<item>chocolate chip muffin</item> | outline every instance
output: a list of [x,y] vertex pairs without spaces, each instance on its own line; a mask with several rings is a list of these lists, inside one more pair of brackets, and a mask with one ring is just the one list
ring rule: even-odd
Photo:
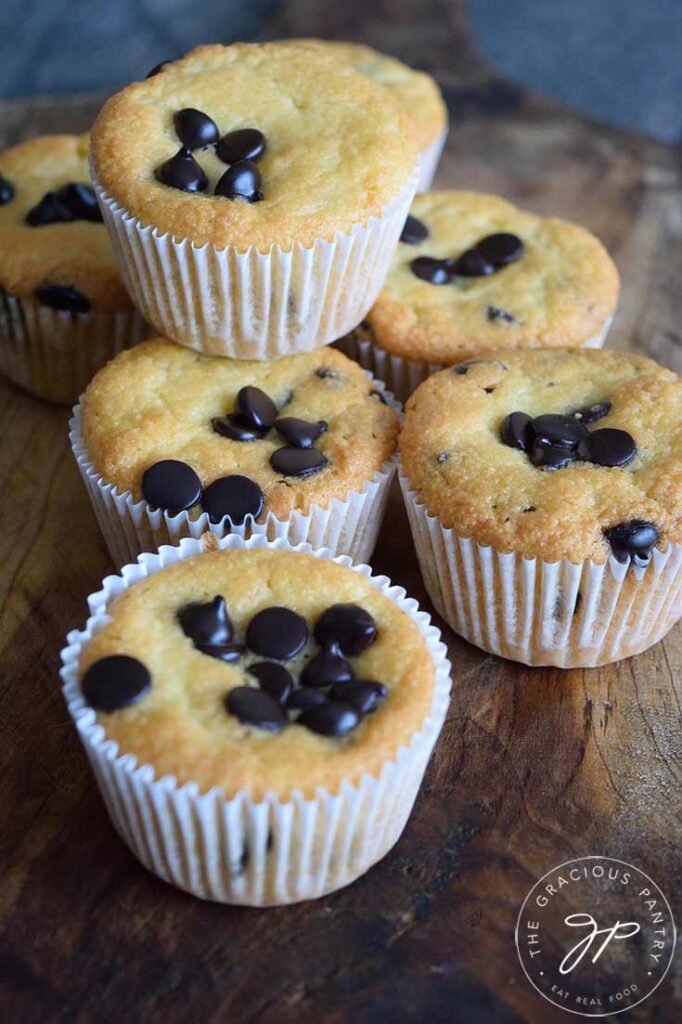
[[209,529],[220,534],[236,529],[249,533],[254,527],[271,537],[286,536],[295,543],[305,540],[366,561],[373,548],[394,468],[392,462],[399,424],[398,416],[371,378],[339,352],[325,349],[272,362],[250,362],[203,356],[158,337],[122,354],[100,371],[87,389],[72,435],[77,458],[115,560],[121,563],[143,550]]
[[[159,556],[127,570],[127,579],[111,578],[90,602],[96,618],[66,656],[65,692],[96,766],[102,742],[116,744],[115,760],[109,756],[113,787],[118,764],[134,758],[145,793],[132,799],[157,806],[154,854],[145,840],[127,839],[147,866],[198,895],[234,902],[288,902],[317,896],[351,882],[388,851],[404,827],[445,712],[449,682],[445,651],[427,617],[385,581],[313,553],[272,548],[261,537],[248,542],[229,536],[216,549],[193,558],[175,548],[165,569]],[[182,842],[187,844],[183,878],[174,877],[158,847],[172,846],[177,857],[178,829],[171,807],[178,786],[190,804],[180,810]],[[214,815],[224,823],[216,838]]]
[[64,403],[75,401],[95,371],[120,349],[139,340],[144,328],[122,283],[87,170],[87,136],[57,135],[37,138],[20,144],[0,155],[0,368],[11,380],[40,397]]
[[366,45],[345,41],[321,40],[294,40],[297,45],[304,42],[322,48],[330,54],[349,63],[358,71],[369,76],[386,87],[400,104],[412,124],[419,146],[421,162],[418,191],[424,191],[430,187],[446,139],[448,127],[448,112],[438,85],[432,76],[412,68],[396,58],[377,51]]
[[249,359],[265,359],[316,348],[338,337],[361,319],[378,294],[416,185],[417,145],[401,108],[387,90],[353,68],[309,46],[271,43],[199,47],[182,59],[165,65],[144,82],[132,84],[105,103],[92,131],[92,165],[107,224],[116,239],[125,274],[138,305],[161,332],[176,341],[205,352]]
[[591,665],[616,660],[644,650],[663,636],[680,616],[679,602],[673,599],[681,580],[682,521],[682,381],[675,374],[642,357],[618,352],[546,350],[496,353],[444,370],[420,385],[408,404],[400,448],[404,469],[403,487],[422,569],[433,601],[457,631],[483,648],[532,664]]
[[361,328],[341,347],[382,379],[403,399],[434,369],[490,351],[545,347],[601,347],[615,310],[619,285],[618,271],[601,243],[584,228],[559,219],[542,217],[519,209],[499,197],[471,192],[443,191],[418,195],[407,220],[384,288]]

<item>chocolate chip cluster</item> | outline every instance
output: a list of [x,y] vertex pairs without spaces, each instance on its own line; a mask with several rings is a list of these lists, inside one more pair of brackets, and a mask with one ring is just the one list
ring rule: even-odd
[[[97,202],[94,190],[90,185],[78,182],[70,182],[53,191],[46,192],[42,199],[26,213],[25,222],[28,226],[35,228],[60,223],[71,223],[79,221],[101,223],[103,218]],[[70,285],[45,282],[37,286],[34,293],[36,298],[41,304],[56,310],[77,314],[87,313],[90,309],[90,300],[78,289]],[[14,187],[5,177],[0,176],[0,206],[9,203],[14,197]]]
[[25,222],[32,227],[37,227],[60,223],[67,223],[79,221],[102,222],[103,218],[97,202],[94,190],[90,185],[76,182],[66,184],[54,191],[48,191],[39,202],[26,213]]
[[[608,415],[612,407],[610,401],[602,401],[579,409],[571,415],[548,414],[533,418],[522,412],[513,412],[506,417],[499,431],[503,443],[526,453],[535,467],[545,470],[557,470],[578,461],[584,461],[606,467],[623,467],[630,463],[637,453],[636,443],[628,432],[612,428],[604,428],[593,431],[586,430],[588,425],[599,421]],[[631,561],[635,566],[643,567],[648,563],[659,538],[659,529],[655,524],[642,520],[629,520],[605,529],[604,536],[617,560],[621,562]]]
[[513,412],[506,417],[500,429],[500,436],[503,443],[526,453],[534,466],[547,470],[557,470],[578,461],[584,461],[606,467],[622,467],[630,463],[637,453],[635,441],[629,433],[619,429],[607,428],[589,432],[586,426],[607,416],[612,405],[607,401],[594,404],[578,410],[571,415],[548,414],[533,418],[523,412]]
[[[435,285],[444,285],[450,283],[454,277],[472,277],[489,276],[520,259],[525,251],[524,243],[516,235],[506,232],[498,232],[485,237],[455,258],[438,258],[427,256],[420,256],[409,264],[414,275]],[[408,244],[421,244],[430,236],[427,226],[413,216],[409,214],[399,241]],[[498,313],[488,314],[489,319],[498,319],[504,311]],[[496,307],[487,307],[493,311]]]
[[241,389],[237,396],[235,411],[227,416],[213,419],[212,424],[214,430],[221,435],[235,441],[248,442],[263,439],[274,428],[288,444],[272,453],[270,460],[273,469],[287,476],[306,477],[322,470],[329,463],[324,454],[314,447],[314,443],[328,428],[326,421],[311,422],[295,417],[278,417],[278,410],[274,402],[266,393],[254,386],[248,386]]
[[[263,511],[265,500],[262,490],[256,482],[245,476],[234,474],[216,479],[204,489],[197,473],[191,466],[179,460],[167,459],[153,464],[143,473],[142,484],[143,497],[153,509],[161,509],[173,516],[200,503],[212,523],[219,523],[228,515],[234,525],[242,525],[249,516],[257,519]],[[272,452],[269,463],[276,472],[288,477],[306,478],[324,469],[330,462],[313,444],[327,428],[326,421],[310,422],[294,417],[278,417],[278,409],[270,397],[258,388],[248,385],[239,391],[234,412],[213,420],[212,427],[220,435],[236,441],[247,442],[263,439],[274,427],[287,444]]]
[[[245,670],[258,682],[258,686],[239,686],[228,691],[224,699],[225,710],[246,725],[276,733],[294,721],[321,735],[340,739],[357,727],[365,715],[372,713],[388,697],[388,689],[382,682],[357,678],[348,659],[359,655],[376,641],[377,629],[374,618],[357,604],[333,604],[317,619],[312,633],[319,649],[304,665],[297,681],[282,662],[290,661],[302,653],[310,641],[310,631],[305,619],[289,608],[276,606],[263,609],[252,618],[247,628],[244,643],[236,643],[234,629],[223,597],[219,595],[207,603],[190,603],[179,610],[177,616],[179,627],[201,653],[232,664],[251,653],[262,659],[249,663]],[[114,655],[99,660],[89,667],[82,680],[82,691],[86,700],[95,710],[111,713],[136,703],[148,693],[152,684],[150,673],[142,663],[130,656]]]
[[185,108],[176,112],[173,119],[174,127],[181,146],[177,153],[156,169],[156,177],[162,184],[187,192],[206,192],[210,183],[192,151],[213,145],[219,159],[229,166],[215,186],[214,194],[233,200],[238,199],[253,203],[263,199],[261,175],[256,163],[267,149],[265,135],[256,128],[246,128],[232,131],[222,136],[215,122],[205,113],[194,108]]

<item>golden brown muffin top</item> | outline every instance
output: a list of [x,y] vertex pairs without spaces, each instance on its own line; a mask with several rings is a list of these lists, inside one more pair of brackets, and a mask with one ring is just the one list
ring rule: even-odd
[[[241,44],[201,46],[143,82],[133,83],[107,101],[93,126],[91,147],[94,171],[103,188],[135,218],[179,239],[188,237],[196,244],[268,250],[274,244],[288,249],[297,243],[308,246],[378,216],[404,192],[414,174],[418,156],[416,141],[400,106],[387,91],[346,64],[305,45]],[[206,193],[189,193],[160,183],[154,172],[178,151],[180,143],[174,124],[174,113],[187,108],[199,109],[213,120],[221,134],[252,127],[265,134],[267,148],[257,163],[262,179],[262,200],[253,202],[214,195],[214,187],[227,169],[212,146],[193,152],[209,180]]]
[[[115,485],[120,493],[130,491],[136,499],[143,498],[142,480],[146,469],[163,460],[180,460],[197,473],[204,488],[219,478],[237,474],[253,480],[263,492],[265,502],[261,519],[270,511],[283,520],[295,509],[306,514],[312,505],[327,507],[334,498],[344,500],[351,492],[360,490],[395,452],[399,424],[397,414],[379,399],[372,381],[357,364],[330,347],[273,361],[243,361],[202,355],[158,337],[123,352],[97,373],[87,390],[83,400],[82,429],[90,460],[106,482]],[[234,440],[216,431],[214,420],[224,421],[236,412],[238,392],[247,387],[260,389],[276,404],[278,417],[302,419],[313,426],[323,421],[327,426],[313,444],[328,462],[322,470],[306,477],[284,475],[272,467],[270,458],[277,450],[288,446],[288,440],[274,427],[253,441]],[[197,517],[203,509],[195,504],[190,514]]]
[[389,56],[363,44],[345,41],[309,39],[299,39],[292,42],[318,46],[330,54],[349,63],[358,71],[369,76],[386,87],[398,101],[413,125],[420,151],[436,142],[448,124],[448,113],[439,86],[433,77],[426,73],[414,69],[393,56]]
[[[635,520],[655,525],[659,548],[682,541],[682,379],[644,357],[613,351],[547,351],[497,352],[472,363],[441,371],[422,383],[409,400],[399,445],[406,475],[423,503],[447,527],[482,544],[553,562],[559,560],[604,562],[613,549],[617,556],[618,536],[611,545],[603,531]],[[525,451],[504,442],[500,432],[509,413],[522,412],[533,418],[550,414],[574,416],[582,409],[592,448],[597,430],[616,430],[628,433],[636,445],[635,457],[620,467],[595,464],[588,455],[556,470],[534,466],[530,447]],[[603,406],[585,417],[584,410],[597,404]],[[600,435],[609,451],[613,436]]]
[[[119,744],[120,752],[134,754],[140,764],[152,764],[158,778],[171,773],[181,783],[193,781],[204,791],[218,785],[230,797],[244,788],[257,800],[269,790],[286,799],[296,787],[310,797],[320,785],[334,794],[344,780],[356,785],[364,772],[378,776],[384,763],[394,758],[400,746],[407,745],[431,709],[435,678],[434,665],[418,625],[360,574],[330,561],[299,553],[274,550],[222,550],[184,560],[133,586],[109,606],[110,621],[85,648],[80,661],[81,680],[87,668],[106,656],[125,655],[142,663],[151,676],[151,687],[135,704],[97,715],[108,736]],[[360,654],[346,657],[356,678],[383,683],[389,692],[381,704],[343,737],[325,736],[298,722],[298,712],[285,713],[289,720],[277,733],[244,721],[225,707],[226,696],[237,687],[262,688],[248,667],[266,659],[253,649],[249,626],[258,612],[281,606],[303,618],[309,637],[299,654],[279,661],[298,684],[302,669],[320,649],[313,635],[315,624],[328,608],[339,603],[357,605],[374,619],[377,639]],[[236,643],[246,646],[236,661],[227,663],[198,649],[193,635],[186,634],[177,614],[189,604],[212,602],[217,595],[224,598]],[[273,633],[265,629],[265,641],[270,643]]]
[[[374,343],[390,352],[412,360],[451,364],[484,351],[533,347],[583,346],[598,335],[615,310],[619,286],[618,272],[602,244],[584,228],[559,219],[542,217],[519,209],[497,196],[465,191],[433,191],[416,196],[410,213],[427,228],[428,236],[417,244],[399,243],[388,278],[379,297],[367,318]],[[522,256],[488,276],[452,276],[443,284],[435,284],[416,275],[411,264],[420,257],[455,260],[486,237],[498,233],[514,233],[524,244]]]
[[67,184],[76,183],[89,186],[87,155],[87,136],[55,135],[36,138],[15,146],[0,155],[0,175],[11,185],[13,197],[0,206],[0,284],[8,293],[24,298],[34,297],[35,289],[43,285],[59,285],[76,289],[84,295],[93,308],[110,311],[129,311],[132,303],[123,285],[105,228],[102,223],[81,218],[32,226],[25,219],[37,207],[48,193],[54,193]]

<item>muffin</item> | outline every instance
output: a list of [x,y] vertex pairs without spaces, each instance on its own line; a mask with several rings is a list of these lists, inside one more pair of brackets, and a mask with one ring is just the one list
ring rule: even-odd
[[531,665],[596,666],[642,652],[664,636],[680,616],[682,541],[682,381],[672,372],[643,357],[613,351],[543,350],[497,353],[441,371],[420,385],[408,403],[400,444],[403,472],[401,481],[422,573],[433,603],[456,632],[483,649]]
[[97,369],[120,350],[141,339],[144,326],[123,285],[92,187],[88,183],[87,136],[56,135],[37,138],[16,146],[0,155],[0,370],[15,383],[39,397],[66,404],[75,400]]
[[603,245],[584,228],[556,218],[545,218],[519,209],[499,197],[471,192],[441,191],[417,196],[403,231],[384,289],[359,330],[340,344],[344,350],[378,375],[403,400],[420,381],[439,368],[489,351],[544,347],[601,347],[618,301],[619,275]]
[[353,362],[331,348],[289,357],[273,362],[232,360],[202,355],[158,337],[118,356],[95,376],[71,424],[71,442],[107,544],[117,565],[160,545],[209,530],[220,535],[232,531],[287,538],[293,543],[305,541],[366,562],[373,549],[394,472],[399,417],[378,385]]
[[89,604],[93,613],[83,633],[70,634],[70,646],[62,653],[64,692],[117,829],[139,859],[163,879],[204,898],[253,905],[289,903],[320,896],[350,883],[388,852],[403,830],[444,717],[449,689],[449,665],[437,630],[403,591],[364,567],[352,568],[348,559],[333,560],[304,544],[293,551],[257,538],[226,537],[202,555],[200,542],[191,539],[127,567],[123,576],[108,578]]
[[336,339],[363,318],[379,293],[415,189],[418,152],[409,124],[391,93],[351,67],[311,47],[272,43],[201,46],[109,99],[92,129],[91,156],[93,178],[125,277],[138,304],[149,320],[167,337],[202,352],[244,359],[266,359],[313,349]]
[[434,78],[423,72],[415,70],[394,57],[383,54],[363,44],[341,41],[307,39],[295,40],[295,44],[305,43],[323,48],[328,53],[350,64],[358,71],[369,76],[386,87],[400,104],[413,126],[420,152],[420,173],[418,191],[426,191],[432,182],[448,131],[448,112],[438,85]]

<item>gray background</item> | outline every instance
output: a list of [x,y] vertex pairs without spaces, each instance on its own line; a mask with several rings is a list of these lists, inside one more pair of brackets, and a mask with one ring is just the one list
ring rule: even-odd
[[[682,86],[682,0],[467,0],[467,20],[477,46],[499,74],[543,94],[560,99],[599,118],[649,134],[664,141],[679,141]],[[141,76],[158,61],[177,56],[200,42],[257,38],[268,33],[268,20],[286,8],[286,0],[13,0],[2,0],[0,7],[0,98],[110,90]],[[334,10],[343,0],[317,0]],[[443,32],[447,32],[447,10],[444,2]]]

